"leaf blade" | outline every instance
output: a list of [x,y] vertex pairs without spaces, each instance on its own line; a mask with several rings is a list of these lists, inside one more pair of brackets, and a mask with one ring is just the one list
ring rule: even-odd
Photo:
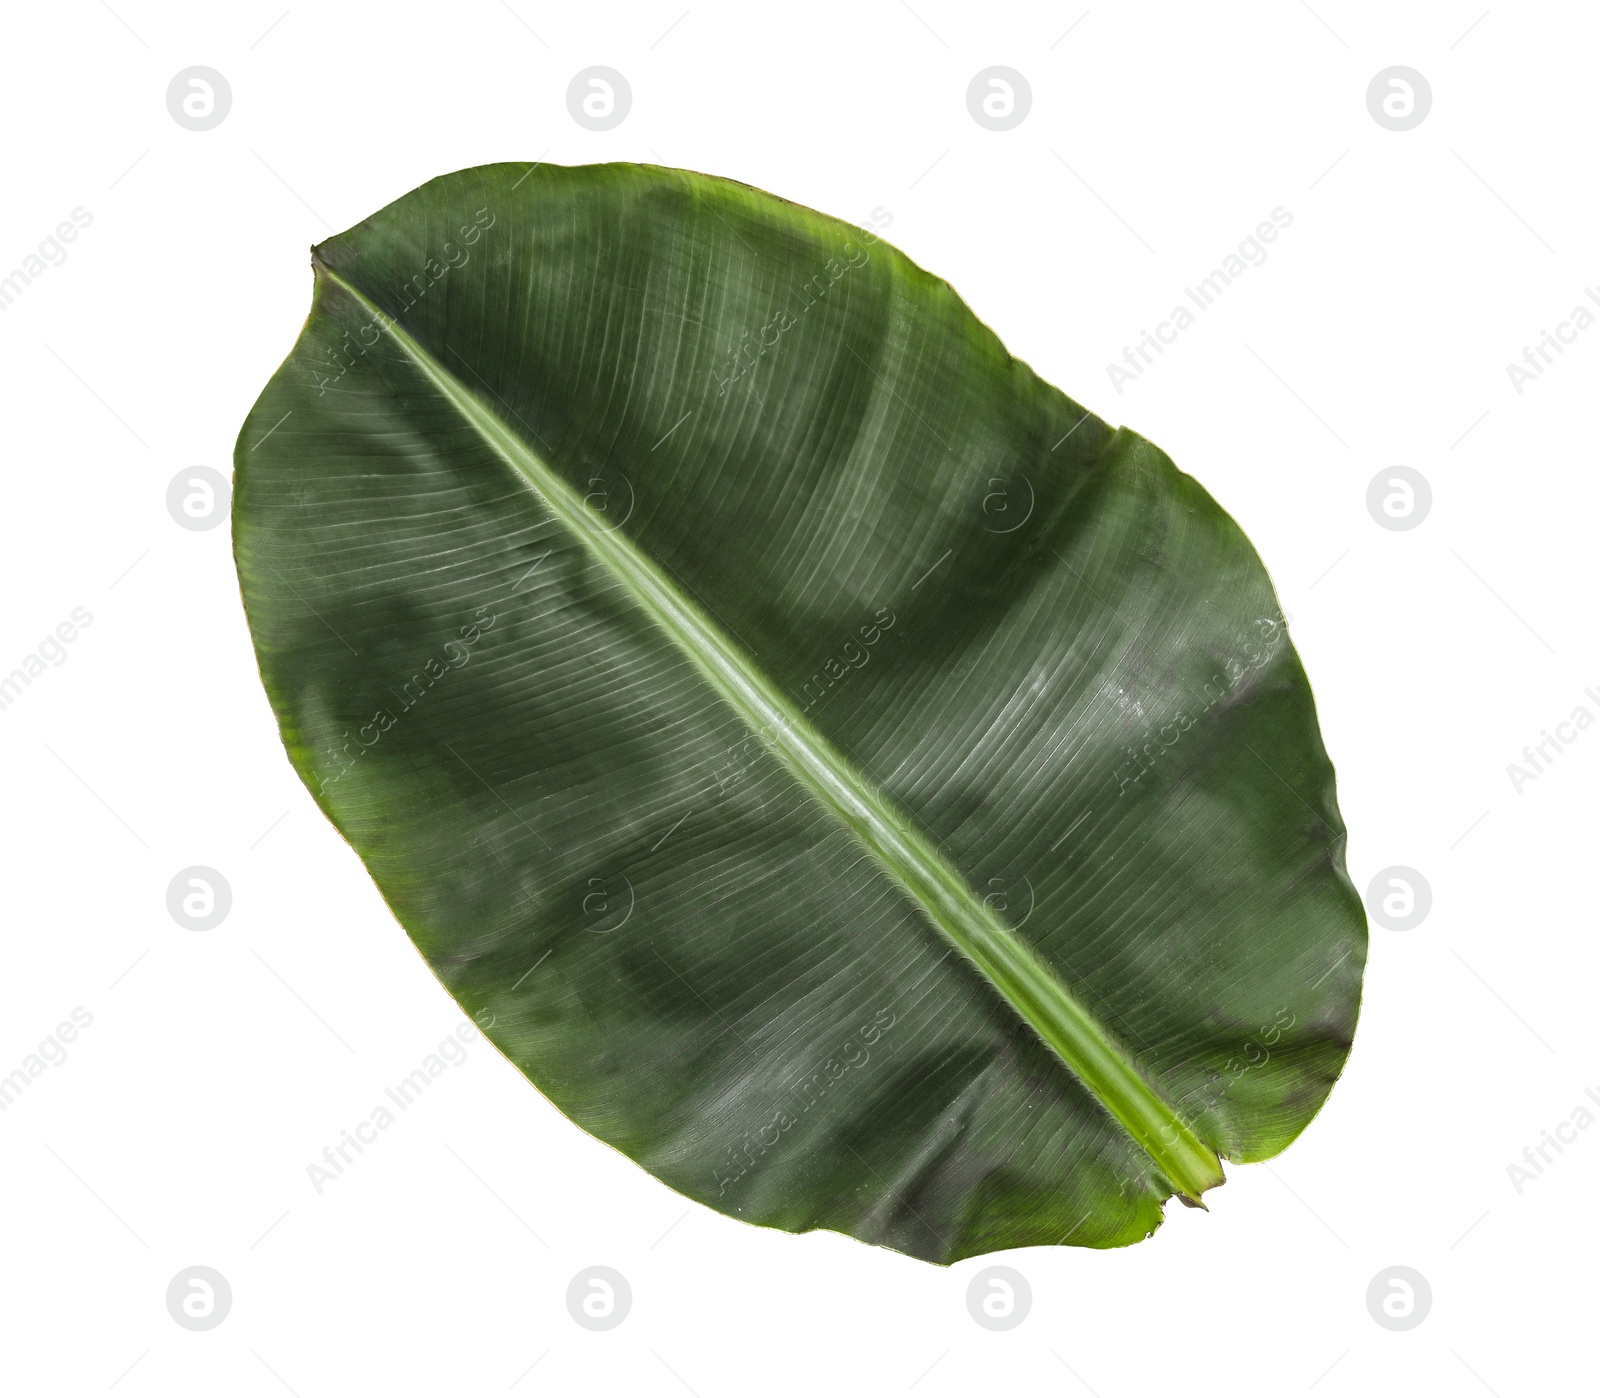
[[[1150,466],[1149,461],[1144,461],[1147,451],[1153,451],[1147,447],[1147,443],[1142,443],[1135,438],[1131,437],[1131,433],[1123,433],[1122,437],[1118,438],[1112,438],[1108,429],[1095,430],[1092,426],[1091,429],[1082,433],[1083,443],[1083,453],[1078,456],[1075,465],[1081,465],[1085,462],[1093,462],[1104,457],[1110,462],[1110,473],[1125,472],[1129,472],[1133,473],[1133,477],[1138,477],[1140,471],[1148,473],[1155,468]],[[927,397],[918,397],[914,402],[907,397],[907,393],[915,392],[915,389],[907,390],[903,382],[898,388],[893,384],[882,384],[878,385],[877,389],[869,389],[869,392],[875,392],[875,406],[874,411],[890,411],[891,414],[898,410],[902,420],[906,421],[907,417],[911,417],[920,421],[920,425],[931,433],[931,437],[943,439],[946,434],[950,437],[957,437],[957,433],[941,416],[938,420],[940,425],[947,431],[943,433],[939,432],[938,427],[933,427],[926,414],[936,413],[936,406],[930,404]],[[1075,408],[1075,405],[1065,406],[1068,400],[1061,400],[1061,395],[1054,395],[1054,390],[1048,390],[1054,397],[1045,399],[1046,416],[1050,417],[1050,440],[1055,440],[1060,437],[1063,430],[1070,430],[1070,425],[1074,424],[1078,424],[1082,425],[1086,420],[1086,414],[1082,414],[1082,409]],[[918,277],[923,278],[923,282],[931,282],[931,278],[926,278],[926,274],[908,274],[901,269],[901,263],[905,259],[900,259],[894,263],[894,271],[893,278],[899,282],[909,282],[916,283]],[[995,360],[994,352],[985,346],[981,346],[982,353],[986,353],[990,361],[995,361],[1003,374],[1009,374],[1014,378],[1018,372],[1013,368],[1007,368],[1005,361]],[[974,895],[970,880],[965,881],[965,894],[963,894],[962,900],[968,913],[973,912]],[[1149,1184],[1149,1172],[1140,1170],[1137,1165],[1132,1168],[1126,1169],[1125,1176],[1125,1182],[1129,1179],[1142,1179],[1146,1180],[1146,1185]],[[717,596],[717,612],[721,613],[727,609],[731,604],[725,589],[714,589]],[[653,434],[650,438],[650,442],[658,440],[659,434],[655,429],[664,425],[669,425],[682,420],[674,416],[665,417],[657,424],[650,424],[653,429]],[[349,813],[340,814],[330,810],[330,814],[334,814],[334,819],[341,825],[341,829],[346,829],[348,834],[352,828],[352,823],[349,818]],[[419,930],[414,925],[418,919],[412,915],[407,915],[397,906],[397,912],[402,912],[402,919],[411,930],[415,937]],[[352,834],[352,841],[357,844],[358,848],[363,845],[363,840],[369,845],[373,842],[373,838],[358,831]],[[758,631],[758,644],[764,653],[771,654],[770,644],[766,638],[766,634]],[[877,371],[872,371],[872,373],[862,374],[858,374],[858,379],[865,384],[878,381]],[[1134,1211],[1134,1216],[1145,1221],[1133,1225],[1134,1228],[1142,1228],[1146,1227],[1149,1216],[1149,1212],[1144,1212]],[[760,622],[756,621],[748,626],[742,620],[742,613],[740,622],[739,620],[738,630],[757,630],[760,626]],[[488,373],[493,373],[493,367],[480,363],[477,370],[473,372],[475,377],[483,377],[483,371],[488,371]],[[827,706],[827,710],[830,714],[830,718],[834,717],[838,712],[838,702],[836,696],[834,700]],[[464,342],[459,335],[452,341],[446,335],[445,344],[449,347],[457,347]],[[945,1250],[938,1255],[943,1257],[945,1252],[951,1247],[949,1232],[941,1241],[941,1248]],[[1092,594],[1100,591],[1093,586],[1094,577],[1094,573],[1089,573],[1084,575],[1089,582],[1088,589]],[[990,908],[983,902],[978,900],[979,920],[987,922],[986,918],[982,918],[982,913],[986,912]],[[1102,583],[1102,588],[1108,592],[1114,592],[1114,587],[1102,577],[1097,580]],[[662,563],[662,568],[671,573],[675,573],[674,567],[670,561],[663,560]],[[380,875],[378,869],[374,869],[374,875],[379,875],[379,881],[381,885],[386,885],[386,878],[392,878],[392,875]],[[280,716],[285,710],[287,706],[290,709],[294,709],[294,704],[293,699],[285,705],[280,702]],[[534,430],[532,425],[527,422],[522,422],[528,432],[533,433],[534,437],[538,437],[539,433]],[[966,1192],[970,1197],[973,1192],[973,1180],[966,1180]],[[1021,381],[1021,388],[1017,391],[1025,390],[1032,393],[1032,386],[1025,381]],[[1254,563],[1253,553],[1249,553],[1248,560],[1253,565],[1256,570],[1256,574],[1259,574],[1259,567],[1258,563]],[[885,360],[880,360],[880,364],[882,368],[889,369],[893,374],[893,367]],[[1090,486],[1077,485],[1077,494],[1082,494],[1085,489],[1090,489]],[[853,358],[862,358],[853,347],[848,347]],[[659,534],[659,525],[655,521],[660,519],[657,517],[647,527],[657,529]],[[1058,506],[1062,504],[1062,501],[1056,501],[1054,504],[1058,513],[1058,518],[1061,517],[1061,510]],[[735,214],[739,211],[731,206],[725,209],[725,213],[731,213]],[[597,176],[597,178],[604,179],[614,179],[613,174],[606,174],[606,176]],[[511,408],[512,416],[517,417],[521,417],[516,408]],[[895,293],[898,294],[920,294],[915,285],[911,293]],[[978,1075],[974,1076],[973,1081],[982,1081],[982,1071]],[[1034,437],[1041,434],[1034,430],[1030,430],[1029,437]],[[1035,1241],[1041,1240],[1037,1236],[1029,1235],[1029,1241]],[[1037,1224],[1030,1225],[1034,1230],[1035,1235],[1039,1232]],[[640,452],[651,444],[646,441],[640,448]],[[853,683],[861,683],[862,677],[857,676]],[[1210,509],[1217,515],[1222,515],[1214,509],[1214,505],[1210,505]],[[1066,546],[1069,552],[1074,552],[1074,548],[1070,544]],[[753,229],[746,229],[751,234],[758,234],[757,230]],[[1059,974],[1053,971],[1052,976],[1059,981]],[[670,436],[666,438],[661,438],[662,441],[666,441],[675,440]],[[968,334],[968,338],[972,337],[970,331],[963,330],[963,334]],[[1108,1214],[1115,1214],[1115,1209],[1107,1209]],[[253,610],[253,625],[256,624],[256,615]],[[474,765],[477,765],[477,753],[474,753]],[[640,536],[641,537],[648,537],[648,529]],[[681,556],[677,561],[681,566],[684,560]],[[246,598],[251,589],[246,584]],[[945,830],[944,837],[949,838],[949,830]],[[441,965],[435,957],[435,968]],[[963,1100],[962,1094],[957,1094],[957,1100]],[[1161,489],[1170,489],[1170,485],[1163,485]],[[1082,564],[1084,562],[1083,557],[1079,557],[1075,555]],[[1109,609],[1114,613],[1118,610],[1113,606]],[[245,462],[242,461],[242,474],[245,469]],[[1074,565],[1066,565],[1070,572]],[[938,1132],[934,1132],[934,1139],[938,1139]],[[461,355],[461,350],[456,349],[457,356]],[[606,1134],[605,1128],[597,1134]],[[763,250],[769,246],[762,242]],[[870,705],[861,705],[866,709],[870,709]],[[426,941],[426,937],[422,937],[418,942]],[[1061,427],[1062,422],[1066,422],[1067,427]],[[1123,1227],[1126,1233],[1126,1225],[1118,1225],[1118,1227]],[[1064,1228],[1064,1232],[1070,1232],[1070,1228]],[[964,1246],[966,1244],[958,1243],[954,1246]],[[1067,501],[1069,503],[1073,496],[1068,496]],[[960,307],[964,315],[965,313],[965,307]],[[264,670],[268,669],[266,662],[264,662]],[[658,546],[658,557],[662,554]],[[1314,731],[1314,720],[1312,720],[1312,731]],[[506,981],[510,981],[510,977],[507,973]],[[1248,545],[1244,545],[1246,552],[1248,552]],[[842,688],[838,693],[846,693]],[[990,1168],[990,1176],[995,1173]],[[1270,598],[1270,590],[1267,590],[1267,594]],[[1061,841],[1068,837],[1061,836]],[[1053,1084],[1054,1089],[1060,1084]],[[867,365],[867,368],[872,369],[873,366]],[[1309,701],[1309,693],[1307,693],[1307,701]],[[365,776],[365,768],[363,768],[363,776]],[[744,195],[739,195],[739,198],[744,198]],[[1170,465],[1165,469],[1170,471]],[[887,823],[893,826],[893,821]],[[928,861],[923,861],[923,864],[928,864]],[[899,411],[902,408],[906,409],[906,411]],[[702,586],[709,585],[702,582]],[[386,888],[386,895],[390,890]],[[1041,959],[1035,956],[1036,961]],[[899,254],[894,254],[897,259]],[[1078,569],[1081,574],[1083,569]],[[911,1152],[914,1157],[916,1152]],[[977,336],[980,342],[981,336]],[[988,337],[992,342],[992,336]],[[1205,504],[1211,504],[1207,500]],[[493,778],[493,772],[489,775]],[[1026,950],[1026,944],[1024,944],[1024,950]],[[765,1160],[765,1154],[761,1157]],[[378,839],[384,838],[379,835]],[[1331,789],[1330,791],[1330,802],[1331,800]],[[950,298],[953,302],[955,298]],[[1060,426],[1061,430],[1056,430]],[[242,573],[246,570],[242,568]],[[1330,782],[1331,780],[1331,770],[1330,772]],[[1093,825],[1089,828],[1093,830]],[[933,865],[928,865],[928,867],[933,867]],[[1336,813],[1333,818],[1336,819]],[[972,325],[976,325],[975,321]],[[986,330],[983,334],[987,334]],[[1033,384],[1037,384],[1036,380]],[[489,392],[493,392],[492,388]],[[1029,424],[1031,428],[1033,424]],[[639,441],[643,441],[642,437]],[[948,442],[945,446],[949,446]],[[681,533],[678,537],[682,537]],[[1125,602],[1122,606],[1126,606]],[[355,630],[354,626],[351,630]],[[1303,1120],[1300,1124],[1304,1124]]]

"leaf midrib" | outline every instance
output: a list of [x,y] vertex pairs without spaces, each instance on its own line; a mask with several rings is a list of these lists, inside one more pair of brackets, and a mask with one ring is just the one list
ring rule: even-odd
[[718,624],[682,595],[664,571],[620,532],[597,528],[578,493],[485,403],[364,294],[317,259],[315,271],[366,309],[409,360],[539,498],[596,562],[609,572],[721,697],[823,807],[841,822],[954,948],[963,955],[1163,1171],[1178,1194],[1197,1204],[1203,1191],[1223,1182],[1219,1159],[1145,1078],[1132,1055],[1097,1019],[1047,963],[977,896],[963,876],[871,780],[861,773],[776,690]]

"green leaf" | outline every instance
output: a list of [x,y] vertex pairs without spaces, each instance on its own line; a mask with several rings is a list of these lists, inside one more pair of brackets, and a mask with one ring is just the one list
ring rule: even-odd
[[314,250],[314,308],[297,344],[250,414],[237,445],[234,520],[237,566],[264,682],[294,765],[451,994],[562,1112],[684,1194],[738,1218],[794,1231],[827,1227],[937,1262],[1028,1244],[1122,1245],[1149,1235],[1172,1194],[1193,1202],[1223,1179],[1219,1157],[1256,1161],[1282,1151],[1318,1110],[1345,1062],[1357,1014],[1366,934],[1310,691],[1263,566],[1233,521],[1151,443],[1095,418],[1016,361],[951,290],[876,235],[728,181],[651,167],[495,165],[439,178]]

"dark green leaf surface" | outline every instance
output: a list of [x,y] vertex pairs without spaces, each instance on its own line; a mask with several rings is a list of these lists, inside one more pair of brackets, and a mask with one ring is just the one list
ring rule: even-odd
[[1230,1160],[1271,1157],[1306,1127],[1343,1066],[1357,1017],[1366,925],[1343,866],[1344,832],[1308,686],[1262,564],[1229,516],[1148,441],[1099,421],[1016,361],[949,288],[872,234],[727,181],[650,167],[501,165],[441,177],[316,249],[312,317],[245,424],[237,446],[234,521],[239,574],[264,681],[293,762],[446,987],[563,1113],[685,1194],[741,1219],[791,1230],[831,1228],[938,1262],[1026,1244],[1121,1245],[1149,1235],[1172,1194],[1197,1201]]

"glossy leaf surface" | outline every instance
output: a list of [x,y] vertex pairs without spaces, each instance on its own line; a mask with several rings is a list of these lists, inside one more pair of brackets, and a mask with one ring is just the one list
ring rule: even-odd
[[827,1227],[938,1262],[1026,1244],[1121,1245],[1149,1235],[1173,1193],[1194,1200],[1222,1179],[1219,1161],[1271,1157],[1306,1127],[1343,1066],[1357,1018],[1366,924],[1343,867],[1344,834],[1309,689],[1263,566],[1234,522],[1155,446],[1088,413],[1012,357],[948,286],[866,231],[727,181],[649,167],[497,165],[441,177],[317,248],[311,319],[243,426],[236,458],[234,546],[262,675],[292,761],[443,983],[514,1063],[570,1118],[683,1193],[743,1220],[797,1231]]

